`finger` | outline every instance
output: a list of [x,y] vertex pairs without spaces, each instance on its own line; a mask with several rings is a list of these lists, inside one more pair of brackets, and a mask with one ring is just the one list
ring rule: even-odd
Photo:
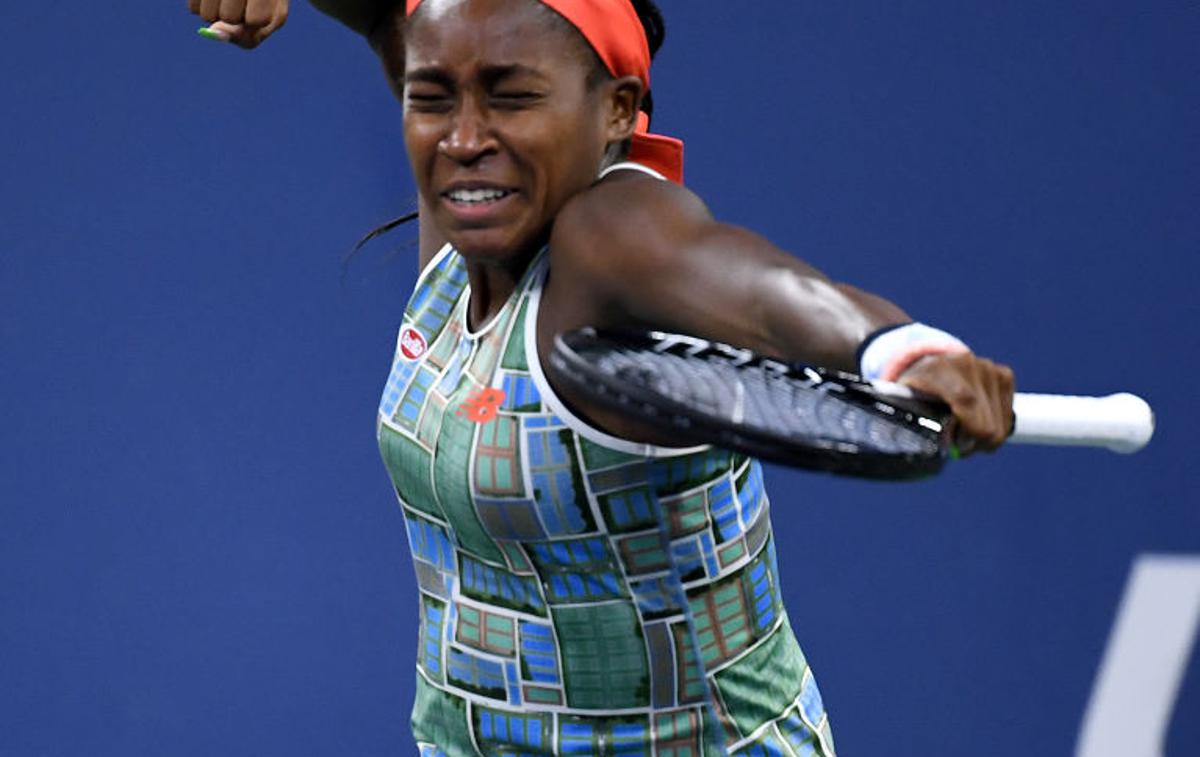
[[259,28],[247,26],[241,26],[238,34],[229,40],[237,46],[248,50],[256,48],[260,43],[266,39],[269,34],[263,34],[263,30]]
[[995,443],[994,448],[998,448],[1005,443],[1010,435],[1012,426],[1011,415],[1012,411],[1011,404],[1011,370],[1006,366],[993,363],[993,386],[995,405]]
[[965,431],[956,417],[952,417],[948,424],[948,433],[951,441],[949,452],[950,457],[955,460],[969,457],[977,451],[978,442],[975,437]]
[[976,447],[985,446],[990,429],[990,398],[987,392],[985,372],[981,370],[980,362],[976,360],[963,367],[964,373],[960,396],[956,398],[955,404],[962,409],[962,432],[973,439]]
[[244,14],[246,5],[246,0],[220,0],[219,5],[219,16],[222,21],[235,24],[242,24],[245,18]]
[[955,444],[961,457],[967,457],[976,453],[981,445],[982,432],[987,426],[988,403],[980,396],[979,378],[976,365],[973,361],[965,366],[953,393],[949,399],[952,411],[958,421],[955,428]]
[[199,15],[200,11],[200,0],[188,0],[188,9],[192,14]]
[[286,20],[286,11],[277,17],[272,19],[266,26],[258,27],[244,26],[239,34],[230,39],[233,43],[244,49],[254,49],[281,27]]
[[288,16],[287,8],[283,7],[271,20],[268,24],[260,28],[258,32],[261,41],[275,32],[279,29],[286,23]]
[[282,21],[276,22],[281,13],[285,19],[288,11],[288,0],[244,0],[245,6],[245,21],[248,26],[264,28],[271,27],[268,35],[282,25]]
[[988,451],[993,451],[1001,445],[1006,438],[1006,430],[1003,419],[1004,415],[1003,402],[999,384],[999,376],[998,367],[990,361],[981,362],[980,379],[980,389],[985,399],[984,405],[986,409],[985,427],[981,429],[981,446]]
[[978,359],[971,356],[950,358],[955,371],[942,377],[940,391],[956,419],[954,433],[955,443],[962,458],[971,455],[984,445],[990,428],[990,405]]
[[992,451],[998,448],[1007,440],[1012,428],[1012,410],[1013,378],[1011,369],[982,358],[979,362],[978,383],[978,391],[983,399],[980,426],[975,432],[981,448]]
[[990,426],[986,438],[986,445],[989,450],[994,450],[1000,447],[1008,437],[1011,426],[1011,371],[1006,367],[990,361],[984,361],[985,388],[989,402],[989,420]]
[[234,36],[241,27],[240,26],[218,21],[207,27],[203,27],[197,31],[199,35],[209,39],[221,42],[231,42]]
[[982,359],[977,366],[974,390],[979,398],[978,405],[977,425],[971,430],[976,439],[978,448],[991,452],[1001,446],[1007,438],[1008,432],[1007,412],[1005,407],[1006,401],[1001,387],[999,367],[990,361]]
[[199,15],[207,21],[212,22],[219,20],[219,8],[220,0],[200,0],[200,8]]
[[976,453],[976,442],[974,438],[969,436],[956,436],[953,443],[950,454],[953,459],[961,459],[969,457]]
[[951,417],[948,423],[948,433],[952,443],[951,456],[957,458],[968,457],[976,451],[977,443],[974,432],[977,426],[974,396],[962,375],[960,366],[956,366],[954,371],[943,371],[934,376],[912,375],[906,376],[902,383],[919,392],[940,398],[950,409]]
[[995,364],[995,387],[997,407],[997,421],[1000,426],[997,430],[998,440],[997,447],[1005,443],[1012,434],[1014,427],[1013,401],[1015,381],[1013,371],[1008,366],[1001,364]]
[[256,36],[257,30],[245,24],[229,25],[230,31],[229,41],[233,44],[244,49],[253,49],[261,41]]

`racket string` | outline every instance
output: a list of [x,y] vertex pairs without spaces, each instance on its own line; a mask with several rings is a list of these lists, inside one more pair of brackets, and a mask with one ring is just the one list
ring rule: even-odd
[[799,380],[765,368],[744,369],[718,357],[709,358],[615,348],[596,357],[598,367],[623,381],[733,425],[766,429],[790,437],[861,452],[927,455],[937,449],[927,433],[898,423],[896,417],[882,415],[869,399],[857,400],[850,392],[833,390],[822,385]]

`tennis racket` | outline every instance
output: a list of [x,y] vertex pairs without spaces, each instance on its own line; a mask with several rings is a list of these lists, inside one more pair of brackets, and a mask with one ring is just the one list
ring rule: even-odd
[[[628,414],[684,443],[708,443],[782,464],[864,478],[895,480],[918,478],[936,474],[952,454],[952,417],[947,406],[897,384],[867,381],[843,372],[775,360],[742,348],[683,335],[652,331],[587,329],[558,335],[549,362],[555,376],[581,395]],[[1085,397],[1018,393],[1014,399],[1015,426],[1011,443],[1099,446],[1127,454],[1142,448],[1153,434],[1154,416],[1145,401],[1131,394]]]

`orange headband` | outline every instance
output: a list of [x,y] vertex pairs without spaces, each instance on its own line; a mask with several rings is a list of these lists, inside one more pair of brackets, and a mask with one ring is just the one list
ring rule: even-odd
[[[644,29],[630,0],[540,0],[578,29],[614,77],[637,76],[649,91],[651,53]],[[629,159],[658,171],[673,181],[682,182],[683,143],[677,139],[648,133],[648,117],[639,113],[637,132],[632,139]],[[423,0],[407,0],[407,14],[411,15]]]

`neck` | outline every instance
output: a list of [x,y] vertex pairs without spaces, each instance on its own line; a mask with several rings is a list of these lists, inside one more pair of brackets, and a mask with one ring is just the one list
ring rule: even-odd
[[484,327],[499,313],[513,294],[540,246],[507,261],[483,261],[466,259],[466,263],[470,292],[467,311],[467,324],[471,331],[475,332]]

